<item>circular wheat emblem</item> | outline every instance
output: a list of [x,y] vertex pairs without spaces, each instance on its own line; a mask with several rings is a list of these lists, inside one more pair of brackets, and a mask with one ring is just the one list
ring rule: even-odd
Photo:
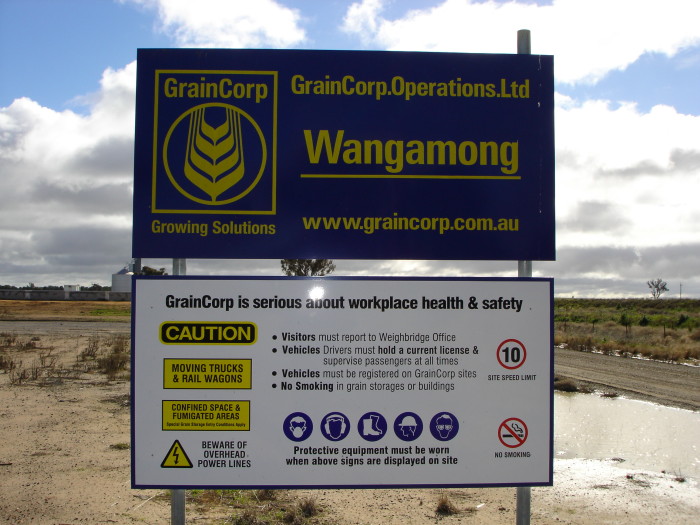
[[267,157],[267,148],[264,136],[258,124],[245,112],[234,106],[221,103],[210,103],[193,107],[177,118],[168,131],[163,146],[163,157],[165,170],[171,182],[183,196],[202,204],[222,205],[237,201],[249,193],[258,183],[264,171]]

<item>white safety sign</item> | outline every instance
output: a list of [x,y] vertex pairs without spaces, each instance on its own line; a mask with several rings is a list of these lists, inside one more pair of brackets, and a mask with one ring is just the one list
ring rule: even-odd
[[360,487],[448,487],[550,485],[552,481],[553,284],[551,279],[250,278],[136,277],[132,313],[132,484],[133,488]]

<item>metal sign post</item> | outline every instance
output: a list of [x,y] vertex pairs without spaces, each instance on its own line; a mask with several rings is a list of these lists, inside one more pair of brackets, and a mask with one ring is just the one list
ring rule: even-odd
[[[518,487],[516,493],[516,525],[529,525],[531,512],[531,487]],[[531,54],[531,35],[529,30],[519,30],[517,34],[517,54]],[[525,261],[518,261],[518,278],[527,278],[532,277],[532,261],[523,260]]]
[[[173,489],[171,492],[171,525],[185,525],[186,517],[186,495],[184,489]],[[173,275],[180,276],[186,275],[186,259],[182,258],[173,258]]]

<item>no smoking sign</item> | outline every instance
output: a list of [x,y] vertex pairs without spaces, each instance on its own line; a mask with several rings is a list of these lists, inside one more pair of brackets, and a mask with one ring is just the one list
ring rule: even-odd
[[526,424],[521,419],[515,418],[509,418],[501,423],[498,432],[498,436],[501,443],[508,448],[517,448],[524,444],[528,435],[528,430]]

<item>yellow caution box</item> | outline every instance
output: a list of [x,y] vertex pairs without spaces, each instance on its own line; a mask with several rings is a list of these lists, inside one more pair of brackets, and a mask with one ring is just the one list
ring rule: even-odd
[[165,358],[164,365],[163,385],[165,389],[250,389],[252,381],[252,359],[201,359],[179,358]]
[[253,345],[257,340],[257,324],[250,322],[204,322],[200,321],[184,322],[178,322],[168,321],[161,324],[159,330],[160,341],[164,344],[171,345]]
[[244,400],[164,400],[162,404],[162,430],[167,431],[171,430],[184,431],[250,431],[250,400]]

